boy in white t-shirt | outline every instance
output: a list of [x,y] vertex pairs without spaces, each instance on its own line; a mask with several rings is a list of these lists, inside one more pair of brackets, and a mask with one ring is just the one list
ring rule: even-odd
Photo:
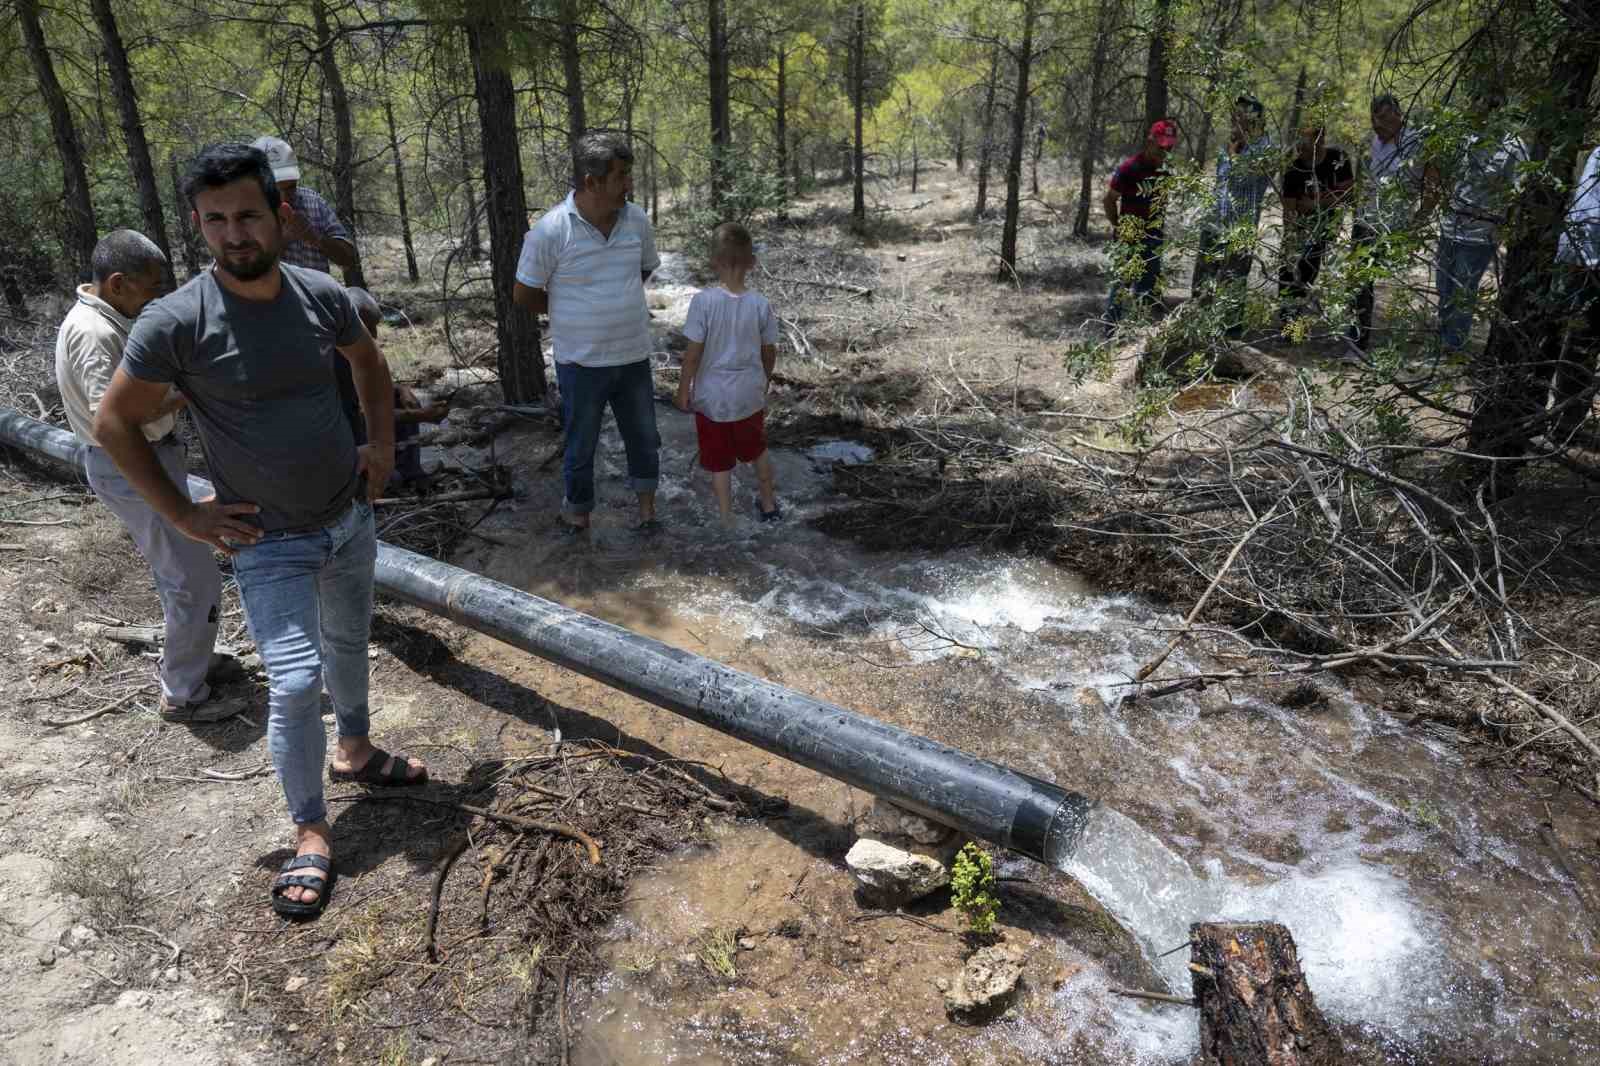
[[756,264],[751,236],[742,225],[726,222],[713,233],[711,264],[721,284],[701,291],[692,298],[683,332],[689,343],[684,355],[676,403],[680,409],[695,412],[701,466],[709,472],[724,523],[732,519],[732,471],[737,461],[753,463],[758,477],[760,521],[774,521],[782,516],[775,497],[774,473],[766,445],[764,419],[768,384],[775,364],[778,329],[770,304],[763,296],[746,288],[746,277]]

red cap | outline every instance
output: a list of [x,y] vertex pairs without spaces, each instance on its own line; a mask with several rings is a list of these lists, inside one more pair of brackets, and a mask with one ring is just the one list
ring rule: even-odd
[[1149,138],[1162,148],[1169,149],[1175,146],[1178,140],[1178,128],[1176,122],[1170,119],[1161,119],[1152,124],[1149,131]]

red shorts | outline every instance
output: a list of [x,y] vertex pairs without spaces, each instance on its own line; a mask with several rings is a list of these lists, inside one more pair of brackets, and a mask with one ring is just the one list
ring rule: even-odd
[[764,410],[734,422],[716,422],[699,412],[694,413],[701,464],[704,469],[714,473],[731,471],[738,462],[753,463],[767,448],[764,427]]

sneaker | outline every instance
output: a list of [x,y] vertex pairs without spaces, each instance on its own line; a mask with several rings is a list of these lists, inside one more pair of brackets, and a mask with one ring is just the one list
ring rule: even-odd
[[759,521],[763,523],[775,522],[781,519],[783,514],[781,507],[776,506],[770,511],[764,511],[760,509],[758,504]]
[[160,700],[159,713],[162,720],[170,723],[187,725],[215,723],[232,717],[245,709],[246,701],[241,698],[220,699],[214,698],[192,703],[173,703],[164,696]]
[[250,671],[234,654],[223,652],[212,652],[205,680],[210,685],[215,686],[245,679],[249,676]]

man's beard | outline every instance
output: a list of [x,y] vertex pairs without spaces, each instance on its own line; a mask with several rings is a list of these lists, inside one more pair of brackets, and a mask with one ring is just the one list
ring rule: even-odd
[[276,266],[279,256],[278,251],[268,251],[264,246],[256,245],[258,252],[254,257],[243,262],[230,262],[228,257],[231,253],[225,248],[220,256],[214,253],[214,259],[217,267],[241,281],[253,281],[267,274]]

